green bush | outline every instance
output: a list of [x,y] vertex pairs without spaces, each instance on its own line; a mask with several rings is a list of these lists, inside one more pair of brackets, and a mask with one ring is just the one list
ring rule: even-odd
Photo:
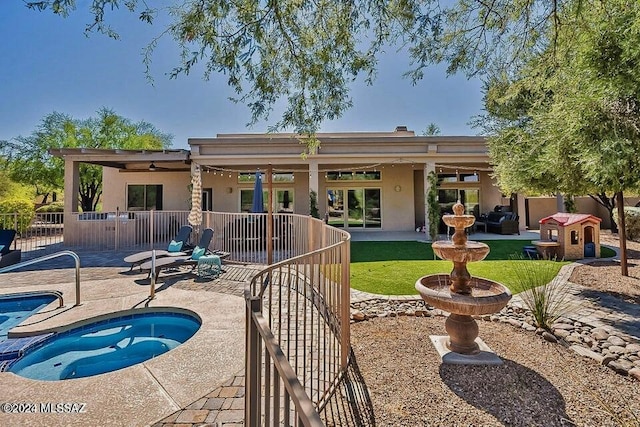
[[[640,241],[640,207],[628,207],[624,206],[625,218],[625,224],[626,236],[628,240]],[[615,223],[619,226],[619,219],[617,213],[614,216]]]
[[37,213],[47,213],[60,212],[64,212],[64,202],[58,202],[60,201],[56,202],[53,202],[49,204],[45,205],[42,206],[37,209],[36,210]]
[[26,199],[14,198],[0,201],[0,228],[5,229],[17,229],[18,233],[24,233],[31,223],[35,215],[35,206],[33,202]]

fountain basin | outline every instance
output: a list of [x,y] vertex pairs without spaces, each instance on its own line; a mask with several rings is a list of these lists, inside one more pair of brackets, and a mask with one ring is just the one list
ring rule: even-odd
[[496,313],[506,306],[512,295],[508,288],[497,282],[482,278],[472,277],[469,284],[472,290],[470,295],[450,292],[451,278],[449,274],[437,274],[422,277],[416,281],[415,288],[421,295],[424,301],[436,308],[441,309],[450,313],[470,316]]
[[468,241],[463,245],[456,245],[453,241],[443,240],[441,241],[437,241],[432,244],[432,248],[435,254],[442,259],[457,262],[468,262],[481,261],[486,257],[490,250],[489,246],[483,243],[474,241]]
[[454,227],[454,228],[458,227],[467,228],[474,224],[475,220],[476,220],[475,216],[471,215],[443,215],[442,218],[443,222],[450,227]]

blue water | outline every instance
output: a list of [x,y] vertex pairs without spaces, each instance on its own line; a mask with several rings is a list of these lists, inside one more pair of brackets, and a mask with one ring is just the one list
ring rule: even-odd
[[27,318],[41,309],[57,298],[53,295],[45,295],[33,295],[25,296],[9,295],[0,297],[0,342],[7,340],[8,331],[21,323]]
[[192,316],[172,313],[146,313],[92,324],[54,336],[33,350],[28,352],[9,367],[8,371],[30,379],[51,381],[87,377],[117,370],[142,362],[162,354],[176,347],[193,336],[200,326],[200,322]]

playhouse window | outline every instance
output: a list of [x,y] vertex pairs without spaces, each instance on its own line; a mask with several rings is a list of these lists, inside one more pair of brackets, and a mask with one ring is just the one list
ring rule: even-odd
[[579,240],[579,236],[577,231],[576,230],[572,230],[571,233],[571,244],[573,245],[577,245]]

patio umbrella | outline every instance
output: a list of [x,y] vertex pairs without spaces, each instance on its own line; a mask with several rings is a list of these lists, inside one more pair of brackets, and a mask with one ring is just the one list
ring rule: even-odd
[[256,176],[253,196],[251,212],[256,213],[263,213],[264,211],[263,191],[262,186],[262,181],[260,172],[256,172]]
[[192,177],[191,181],[192,185],[191,205],[191,210],[189,214],[188,219],[189,224],[195,227],[200,226],[202,222],[202,210],[201,206],[202,202],[202,188],[200,167],[194,163],[192,167]]

